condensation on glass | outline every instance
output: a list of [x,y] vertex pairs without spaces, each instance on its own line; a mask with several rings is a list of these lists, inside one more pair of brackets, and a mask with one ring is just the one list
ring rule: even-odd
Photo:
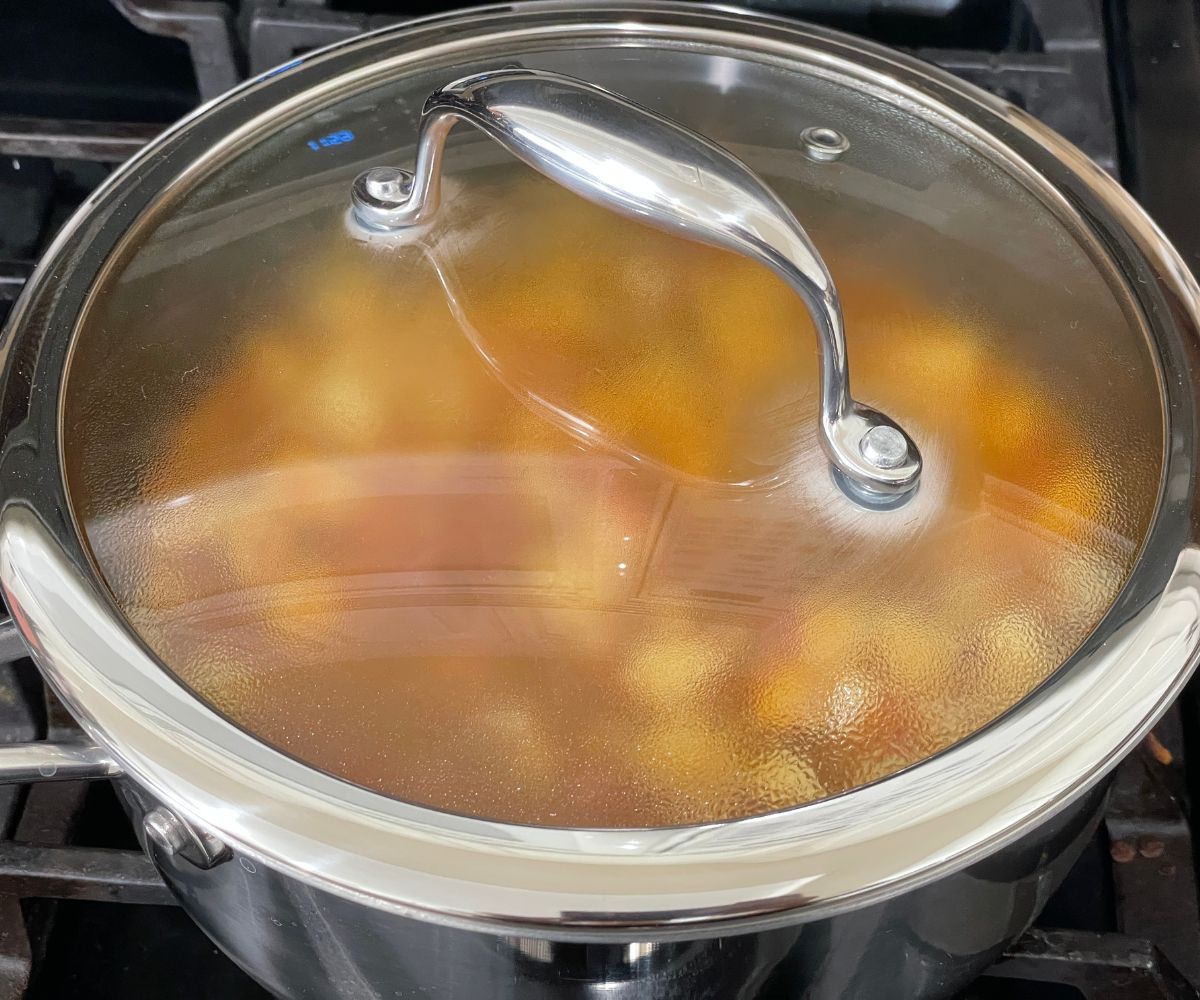
[[[865,511],[838,492],[814,437],[817,377],[814,337],[801,302],[761,266],[626,222],[557,188],[465,130],[449,144],[446,203],[435,226],[418,240],[361,242],[344,224],[350,180],[367,165],[406,161],[422,97],[456,74],[413,75],[278,128],[200,181],[136,235],[91,301],[70,366],[64,415],[66,475],[75,511],[115,600],[164,663],[203,698],[262,739],[322,769],[394,796],[456,812],[555,826],[648,826],[730,819],[787,807],[871,781],[935,753],[991,720],[1045,679],[1088,636],[1128,576],[1157,501],[1163,440],[1156,368],[1124,294],[1069,231],[1001,168],[936,124],[826,80],[700,51],[595,49],[584,55],[525,54],[526,65],[586,75],[729,146],[767,180],[811,232],[842,292],[855,395],[893,416],[916,437],[926,462],[919,494],[899,511]],[[815,162],[798,151],[809,126],[835,126],[851,143],[837,162]]]

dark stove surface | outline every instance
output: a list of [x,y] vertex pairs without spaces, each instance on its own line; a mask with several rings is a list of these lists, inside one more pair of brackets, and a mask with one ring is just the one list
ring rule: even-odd
[[[309,49],[449,4],[375,0],[3,0],[0,26],[0,321],[58,226],[110,169],[197,102]],[[847,29],[915,52],[1012,101],[1066,135],[1134,191],[1194,266],[1200,263],[1200,200],[1189,190],[1200,173],[1200,15],[1193,0],[759,0],[754,6]],[[177,907],[137,843],[108,784],[46,783],[19,789],[0,787],[0,1000],[115,1000],[121,998],[249,1000],[268,996],[216,950]],[[1200,724],[1193,685],[1152,736],[1117,772],[1104,824],[1038,922],[962,1000],[1197,1000],[1200,981],[1200,918],[1190,817],[1200,764],[1189,770],[1184,759]],[[44,691],[9,622],[0,621],[0,743],[68,735],[74,724]]]

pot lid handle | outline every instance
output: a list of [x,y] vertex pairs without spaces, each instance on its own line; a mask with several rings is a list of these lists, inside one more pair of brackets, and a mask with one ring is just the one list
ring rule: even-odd
[[921,472],[921,456],[914,442],[893,420],[851,398],[842,311],[830,271],[797,219],[775,194],[739,159],[694,131],[599,87],[558,73],[508,67],[466,77],[433,94],[424,105],[414,173],[391,167],[376,167],[358,176],[352,188],[353,221],[372,232],[397,232],[429,222],[439,207],[441,162],[446,136],[459,119],[477,126],[522,161],[577,194],[631,218],[697,241],[736,252],[771,267],[801,296],[815,324],[821,358],[820,438],[839,480],[853,498],[886,507],[915,488]]

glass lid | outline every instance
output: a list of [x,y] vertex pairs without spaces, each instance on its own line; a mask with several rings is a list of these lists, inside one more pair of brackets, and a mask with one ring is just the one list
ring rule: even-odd
[[[328,773],[408,801],[472,816],[557,827],[648,827],[744,818],[850,790],[931,756],[996,718],[1047,678],[1095,628],[1130,574],[1159,498],[1164,432],[1157,363],[1125,286],[1096,247],[991,144],[935,111],[812,65],[720,48],[596,39],[563,48],[486,53],[347,86],[319,106],[285,109],[195,167],[130,234],[94,289],[72,348],[62,414],[66,482],[76,517],[114,600],[161,662],[201,697],[257,737]],[[429,108],[415,186],[391,168],[413,168],[425,99],[459,80]]]

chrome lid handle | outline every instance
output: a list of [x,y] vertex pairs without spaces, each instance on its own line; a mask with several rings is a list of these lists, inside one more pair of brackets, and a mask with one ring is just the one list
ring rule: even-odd
[[790,210],[741,160],[695,132],[595,85],[557,74],[527,69],[505,69],[469,76],[430,96],[423,111],[414,172],[379,166],[359,176],[352,187],[353,216],[361,226],[374,231],[400,231],[429,222],[439,207],[441,163],[446,136],[457,121],[464,120],[480,128],[523,162],[581,196],[631,218],[699,242],[734,251],[771,267],[802,297],[815,324],[821,358],[820,440],[833,466],[852,495],[867,502],[889,501],[914,489],[921,473],[921,454],[912,439],[889,417],[851,398],[842,312],[832,276],[811,240]]

